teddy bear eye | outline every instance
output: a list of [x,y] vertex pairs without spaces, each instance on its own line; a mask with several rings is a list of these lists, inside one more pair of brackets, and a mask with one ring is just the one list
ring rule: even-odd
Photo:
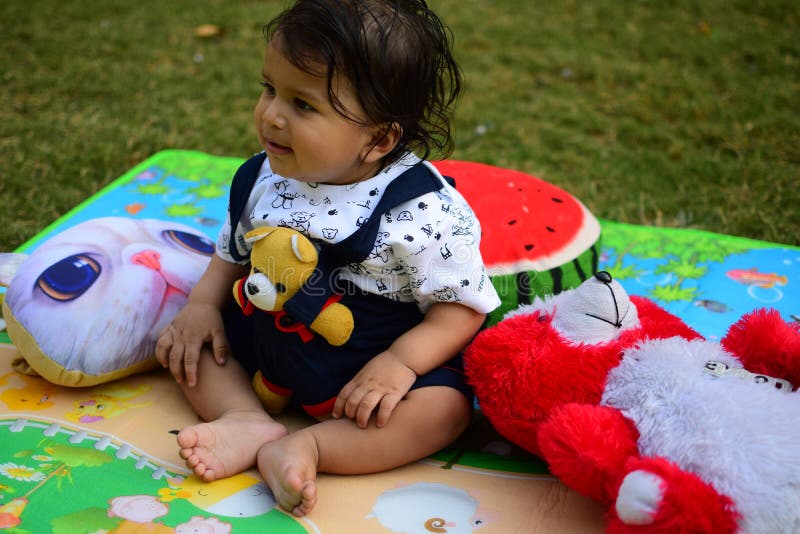
[[285,285],[281,283],[277,283],[275,286],[276,291],[279,293],[284,293],[288,290],[287,289]]

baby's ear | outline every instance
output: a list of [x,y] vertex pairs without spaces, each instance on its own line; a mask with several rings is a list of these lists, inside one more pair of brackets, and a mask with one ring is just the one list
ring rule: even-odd
[[368,163],[379,161],[392,151],[398,144],[402,136],[402,128],[398,123],[394,123],[386,124],[375,127],[370,145],[365,148],[366,153],[363,157],[364,161]]
[[0,286],[9,286],[12,279],[21,265],[29,255],[20,253],[0,253]]

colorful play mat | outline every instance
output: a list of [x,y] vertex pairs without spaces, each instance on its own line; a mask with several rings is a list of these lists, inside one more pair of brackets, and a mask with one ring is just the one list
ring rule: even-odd
[[[544,464],[501,438],[477,410],[473,425],[457,443],[435,456],[386,473],[348,477],[319,475],[320,502],[310,516],[299,520],[276,508],[269,491],[254,470],[207,485],[190,476],[177,453],[174,433],[197,420],[167,373],[159,370],[88,388],[57,387],[40,378],[18,374],[10,367],[17,350],[7,335],[0,332],[0,529],[18,533],[140,532],[419,533],[601,532],[604,528],[602,509],[550,477]],[[600,220],[600,233],[568,268],[586,277],[595,268],[606,270],[632,294],[648,297],[678,316],[708,339],[719,339],[739,316],[758,307],[776,307],[787,321],[800,321],[800,248],[692,230],[653,228]],[[23,245],[17,252],[30,253],[47,238],[83,221],[108,216],[172,220],[188,225],[214,239],[225,214],[231,176],[243,160],[188,151],[169,150],[153,155]],[[533,249],[517,215],[509,219],[509,239]],[[552,288],[569,274],[565,266],[544,267],[541,277]],[[293,414],[281,418],[292,428],[309,423],[301,415]],[[558,226],[545,225],[545,234],[558,232]],[[561,209],[564,199],[552,197]]]

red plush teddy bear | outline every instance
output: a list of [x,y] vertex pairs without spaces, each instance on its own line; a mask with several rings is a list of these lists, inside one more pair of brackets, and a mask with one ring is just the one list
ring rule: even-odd
[[608,506],[608,532],[800,532],[800,393],[793,392],[792,384],[800,384],[800,324],[784,322],[776,311],[759,310],[740,318],[720,343],[707,341],[677,318],[645,298],[631,297],[604,271],[575,289],[523,306],[507,315],[500,323],[480,333],[465,353],[466,370],[483,412],[503,436],[547,461],[553,474],[575,490]]

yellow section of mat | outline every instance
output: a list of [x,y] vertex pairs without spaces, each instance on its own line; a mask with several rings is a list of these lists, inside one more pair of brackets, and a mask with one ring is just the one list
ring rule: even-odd
[[[176,451],[175,431],[198,420],[166,372],[158,371],[91,388],[75,389],[54,386],[41,379],[18,374],[10,367],[17,350],[11,345],[0,345],[0,523],[13,525],[21,532],[172,532],[202,526],[212,532],[409,533],[593,533],[604,531],[601,507],[570,490],[550,475],[519,472],[428,459],[385,473],[363,476],[319,475],[320,502],[309,517],[298,520],[277,509],[256,470],[207,485],[191,478]],[[478,417],[469,432],[501,453],[512,449]],[[301,415],[284,416],[281,420],[294,430],[309,422]]]

